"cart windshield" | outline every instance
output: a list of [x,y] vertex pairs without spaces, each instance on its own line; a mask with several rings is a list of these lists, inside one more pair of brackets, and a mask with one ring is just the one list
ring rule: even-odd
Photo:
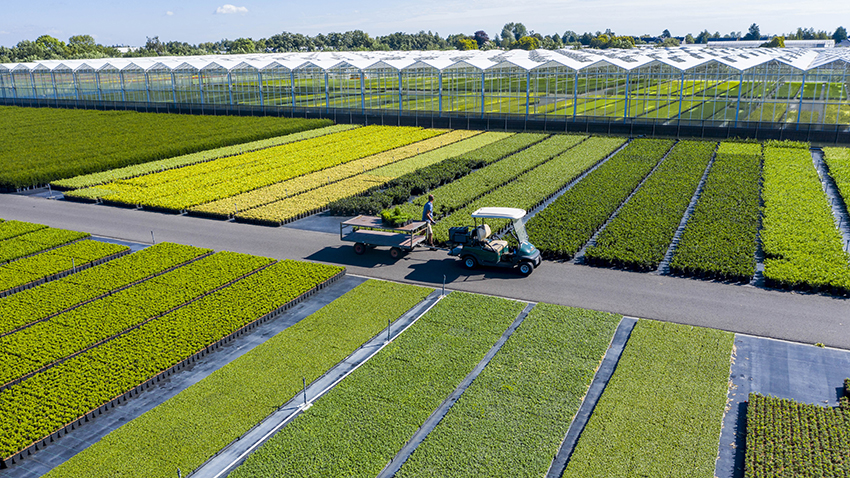
[[529,239],[523,223],[521,219],[513,220],[513,225],[516,236],[520,243],[525,243],[529,242]]

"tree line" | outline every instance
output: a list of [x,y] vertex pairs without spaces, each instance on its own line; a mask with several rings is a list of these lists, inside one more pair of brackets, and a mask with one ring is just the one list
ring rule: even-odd
[[689,33],[681,37],[673,36],[667,28],[658,36],[647,34],[638,36],[618,35],[611,30],[579,33],[569,30],[548,35],[528,30],[524,24],[512,22],[504,25],[501,31],[492,38],[482,29],[471,34],[454,34],[443,37],[437,32],[398,33],[374,37],[360,30],[311,36],[298,33],[285,32],[256,40],[249,38],[192,44],[178,41],[161,41],[158,36],[147,37],[144,46],[132,49],[97,44],[91,35],[72,35],[67,43],[48,35],[42,35],[33,41],[24,40],[12,47],[0,47],[0,63],[71,59],[204,55],[311,51],[355,51],[513,49],[526,49],[596,48],[601,49],[613,48],[627,49],[646,44],[667,47],[685,44],[706,43],[710,40],[764,40],[767,47],[783,47],[785,40],[805,40],[834,39],[837,43],[847,39],[847,30],[841,25],[831,35],[826,31],[816,31],[812,28],[801,28],[784,35],[762,35],[759,26],[753,22],[746,34],[733,31],[723,35],[705,30],[695,36]]

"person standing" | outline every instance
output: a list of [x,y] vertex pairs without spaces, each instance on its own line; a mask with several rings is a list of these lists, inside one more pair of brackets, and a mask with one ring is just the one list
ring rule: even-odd
[[432,224],[435,224],[433,211],[434,209],[434,196],[429,193],[428,200],[423,209],[422,220],[426,222],[426,241],[431,248],[434,248],[433,239]]

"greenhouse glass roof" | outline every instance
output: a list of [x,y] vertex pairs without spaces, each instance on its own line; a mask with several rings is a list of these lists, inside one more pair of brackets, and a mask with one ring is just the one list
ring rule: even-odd
[[808,71],[836,61],[850,62],[850,49],[812,48],[759,49],[753,48],[704,48],[700,45],[671,48],[638,48],[630,50],[546,50],[432,51],[312,52],[176,57],[124,58],[72,60],[55,60],[26,63],[12,63],[0,64],[0,70],[100,70],[104,69],[133,70],[223,69],[227,70],[253,68],[260,70],[268,68],[281,68],[292,70],[315,68],[327,71],[343,68],[355,68],[361,70],[431,68],[441,71],[457,68],[473,68],[483,72],[492,69],[513,67],[522,71],[531,71],[557,67],[565,67],[577,71],[608,64],[630,71],[654,62],[664,63],[682,72],[712,62],[720,63],[741,72],[774,60],[802,71]]

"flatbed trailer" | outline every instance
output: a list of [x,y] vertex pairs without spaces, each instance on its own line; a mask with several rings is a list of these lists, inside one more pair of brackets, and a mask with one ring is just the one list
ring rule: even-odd
[[363,254],[367,249],[382,246],[390,247],[390,256],[397,259],[405,252],[411,251],[425,241],[424,230],[427,223],[423,221],[416,221],[397,228],[386,226],[380,217],[361,215],[340,223],[340,240],[354,243],[354,253]]

